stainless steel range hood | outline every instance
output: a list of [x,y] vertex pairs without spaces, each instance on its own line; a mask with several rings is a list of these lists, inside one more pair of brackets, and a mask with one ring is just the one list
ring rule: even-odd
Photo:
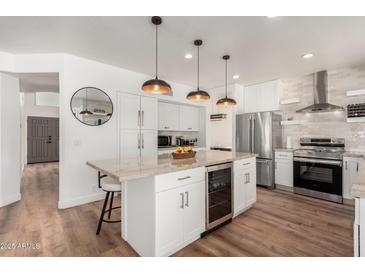
[[311,105],[307,107],[298,110],[295,112],[302,113],[311,113],[326,112],[341,111],[345,110],[342,107],[328,103],[328,84],[327,71],[319,71],[321,72],[314,73],[313,76],[313,82],[314,86],[313,90],[314,96],[314,104]]

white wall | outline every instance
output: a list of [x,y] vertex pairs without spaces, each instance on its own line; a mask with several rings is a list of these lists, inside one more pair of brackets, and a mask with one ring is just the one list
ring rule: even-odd
[[227,119],[219,121],[210,121],[208,116],[207,127],[207,132],[208,130],[207,139],[208,147],[214,146],[229,147],[233,147],[233,143],[235,128],[235,115],[243,112],[243,87],[237,84],[233,84],[228,86],[228,97],[236,99],[237,105],[234,107],[220,107],[215,104],[221,98],[225,96],[225,88],[223,87],[216,88],[208,91],[210,93],[211,97],[209,108],[209,115],[212,114],[222,113],[227,114]]
[[[86,161],[117,157],[117,123],[115,114],[104,126],[92,127],[82,124],[74,118],[70,110],[70,100],[74,92],[83,86],[94,86],[104,90],[110,97],[116,109],[116,92],[125,92],[137,94],[142,94],[141,87],[144,81],[152,77],[120,68],[74,56],[62,54],[21,54],[14,56],[13,72],[21,73],[58,72],[60,84],[60,106],[59,110],[60,124],[60,160],[59,207],[63,208],[85,203],[104,198],[104,194],[97,189],[97,173],[86,165]],[[174,92],[174,96],[159,96],[159,98],[174,101],[188,103],[185,98],[187,94],[192,88],[184,85],[169,82]],[[3,57],[0,54],[0,70]]]
[[0,207],[14,202],[20,200],[20,174],[21,170],[20,155],[20,107],[19,80],[15,77],[0,72],[0,152]]

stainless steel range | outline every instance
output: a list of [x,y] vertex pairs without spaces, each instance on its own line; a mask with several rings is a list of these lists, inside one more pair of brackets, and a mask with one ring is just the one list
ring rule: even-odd
[[342,203],[342,158],[345,146],[345,140],[342,138],[301,138],[300,140],[301,148],[294,151],[294,192],[300,194],[310,196],[335,202]]

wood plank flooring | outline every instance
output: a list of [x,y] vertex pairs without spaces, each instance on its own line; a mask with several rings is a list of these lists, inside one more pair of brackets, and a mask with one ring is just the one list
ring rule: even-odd
[[[233,222],[223,227],[177,252],[174,256],[353,256],[353,226],[354,210],[353,206],[332,203],[277,190],[271,191],[258,187],[258,201],[252,209],[234,219]],[[40,243],[40,249],[0,249],[0,256],[137,256],[133,249],[124,241],[120,237],[120,224],[104,224],[100,236],[95,235],[96,226],[102,204],[101,201],[68,209],[57,210],[58,192],[58,163],[30,165],[26,167],[22,181],[22,200],[14,204],[0,208],[0,243]],[[120,211],[115,213],[114,217],[118,218]]]

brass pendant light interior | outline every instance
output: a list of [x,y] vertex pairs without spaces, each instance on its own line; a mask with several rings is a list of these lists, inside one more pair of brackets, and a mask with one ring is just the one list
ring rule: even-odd
[[225,59],[225,97],[218,100],[216,104],[219,106],[234,106],[237,104],[235,100],[231,98],[228,98],[227,91],[227,63],[230,58],[230,56],[229,55],[225,55],[222,57],[224,61]]
[[200,102],[205,101],[210,99],[210,95],[206,91],[200,90],[199,83],[200,61],[199,48],[202,44],[203,43],[202,40],[195,40],[194,43],[195,46],[197,46],[198,53],[197,58],[197,89],[194,91],[189,92],[187,96],[186,95],[187,100],[195,102]]
[[152,22],[156,27],[156,38],[155,36],[156,47],[155,58],[156,56],[155,65],[156,63],[155,74],[155,78],[147,81],[142,85],[142,90],[147,93],[154,94],[172,94],[171,86],[165,81],[160,79],[158,79],[158,27],[162,22],[162,18],[158,16],[153,16],[151,20]]

